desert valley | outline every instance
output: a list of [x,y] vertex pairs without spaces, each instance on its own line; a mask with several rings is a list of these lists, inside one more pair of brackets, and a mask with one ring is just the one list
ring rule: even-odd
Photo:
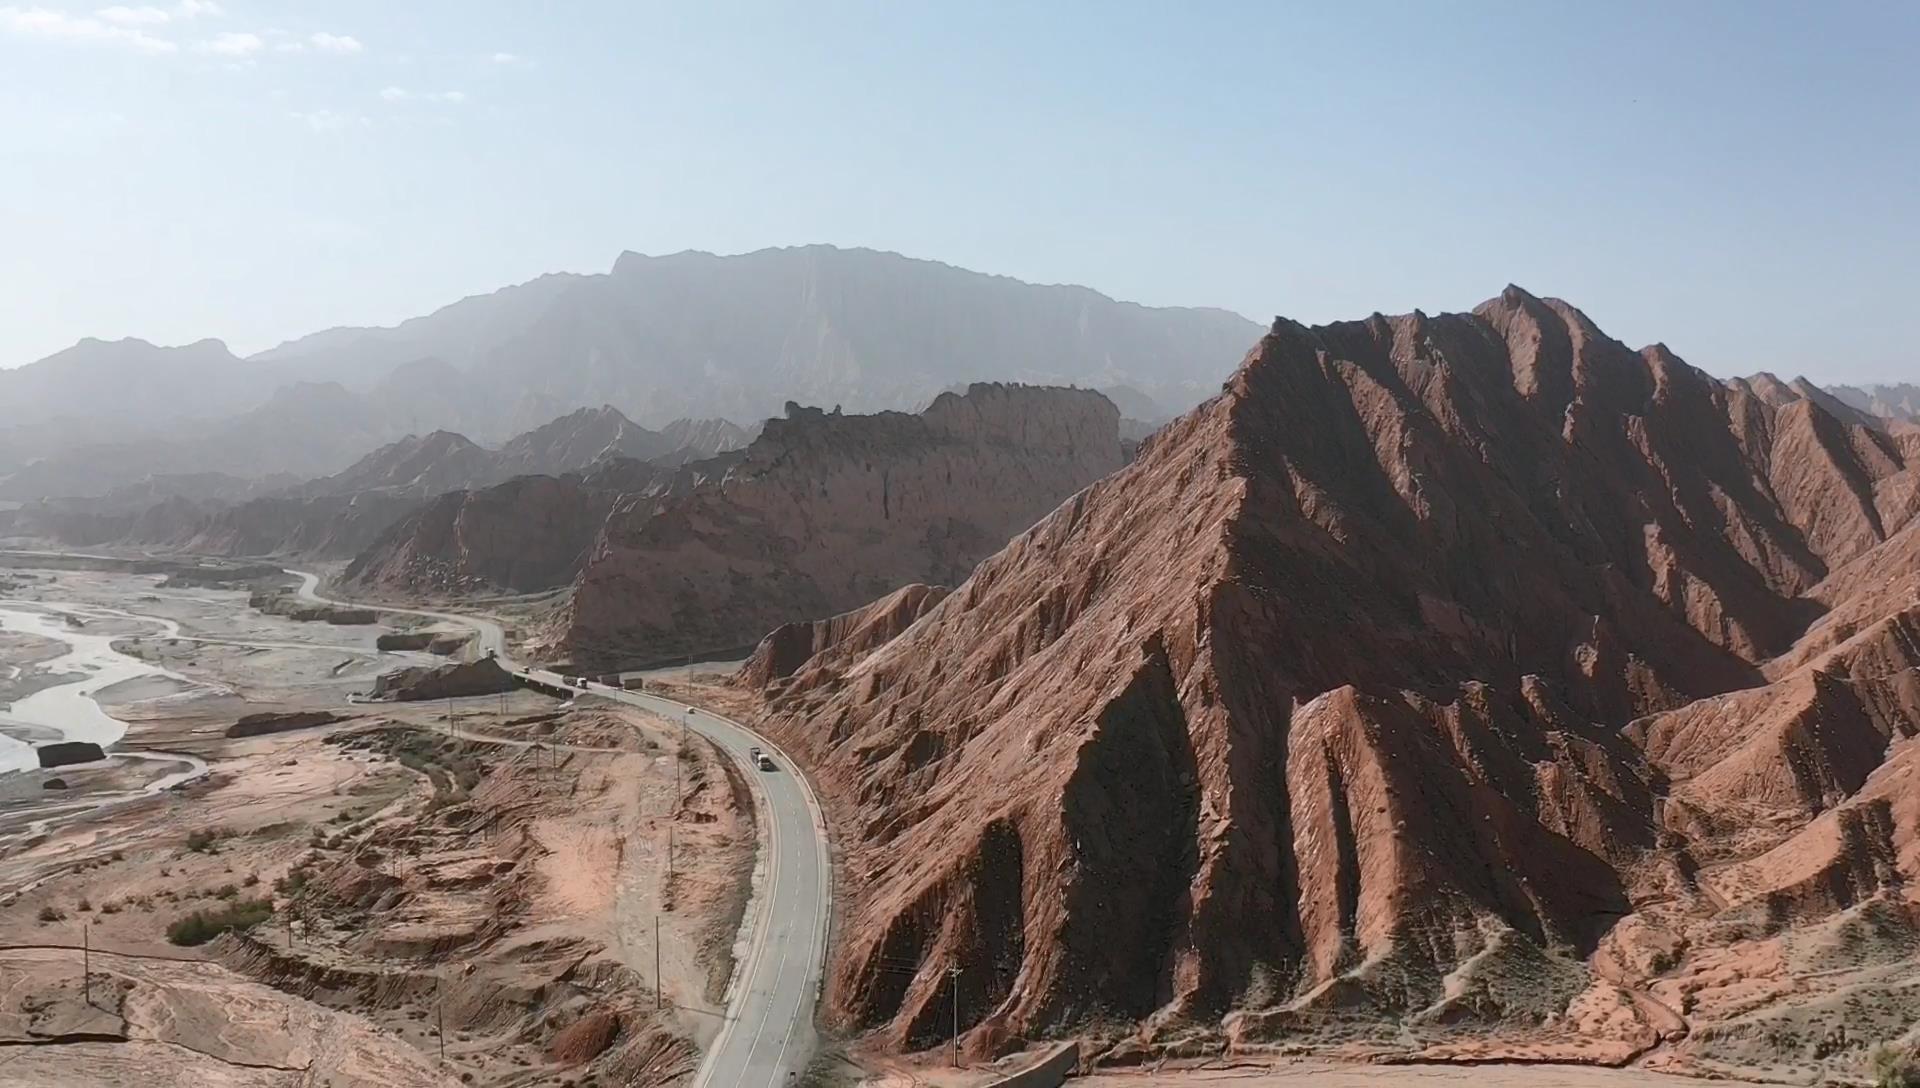
[[[729,257],[624,258],[605,276],[547,277],[386,329],[334,329],[242,361],[223,348],[91,342],[0,377],[0,1084],[848,1086],[1441,1084],[1866,1084],[1916,1042],[1920,1002],[1920,434],[1911,390],[1704,373],[1661,344],[1630,349],[1569,303],[1508,287],[1469,312],[1259,326],[1224,311],[1157,309],[871,252],[812,247]],[[700,383],[676,372],[678,356],[711,360]]]

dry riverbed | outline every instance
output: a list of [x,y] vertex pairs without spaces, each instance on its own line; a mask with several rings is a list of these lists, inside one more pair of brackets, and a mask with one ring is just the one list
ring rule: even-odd
[[[591,698],[564,704],[530,692],[433,704],[366,704],[349,701],[383,671],[421,659],[374,649],[383,628],[301,623],[248,610],[244,589],[167,589],[156,576],[60,571],[12,587],[5,605],[88,608],[125,652],[162,671],[97,693],[100,703],[130,728],[122,745],[204,762],[206,774],[153,797],[138,793],[151,769],[129,760],[0,776],[0,1083],[11,1084],[275,1085],[666,1084],[691,1070],[725,1003],[735,937],[748,898],[755,836],[747,783],[701,740],[634,709]],[[339,721],[243,739],[225,733],[242,715],[296,711],[333,714]],[[31,674],[48,647],[0,642],[0,677]],[[91,975],[83,978],[81,944],[91,946]],[[89,810],[87,798],[122,798]]]

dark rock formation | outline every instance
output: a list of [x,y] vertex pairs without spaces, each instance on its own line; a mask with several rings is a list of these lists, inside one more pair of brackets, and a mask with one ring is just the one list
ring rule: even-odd
[[373,698],[394,701],[421,701],[495,694],[512,690],[516,685],[516,680],[491,657],[467,663],[407,668],[385,674],[377,678],[372,693]]
[[335,723],[346,719],[329,712],[319,711],[301,712],[265,712],[244,716],[226,729],[224,735],[230,738],[240,738],[306,729]]
[[42,769],[95,762],[105,759],[105,753],[101,746],[92,742],[62,741],[40,745],[34,748]]

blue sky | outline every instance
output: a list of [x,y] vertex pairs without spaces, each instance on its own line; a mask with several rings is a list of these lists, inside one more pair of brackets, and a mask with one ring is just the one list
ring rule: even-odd
[[1629,344],[1663,339],[1692,362],[1722,375],[1770,369],[1830,380],[1920,380],[1920,352],[1906,327],[1920,275],[1920,5],[1562,4],[587,3],[132,0],[125,4],[0,1],[0,366],[27,362],[88,335],[182,342],[214,335],[247,352],[332,324],[387,323],[550,270],[603,271],[621,250],[733,252],[808,241],[877,247],[1041,282],[1078,282],[1142,303],[1224,305],[1262,321],[1279,312],[1312,323],[1382,311],[1465,309],[1511,282],[1570,299]]

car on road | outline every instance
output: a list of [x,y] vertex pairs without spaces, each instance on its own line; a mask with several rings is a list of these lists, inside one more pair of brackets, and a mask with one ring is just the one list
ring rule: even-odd
[[756,755],[757,768],[762,771],[772,771],[777,768],[772,758],[763,752]]

